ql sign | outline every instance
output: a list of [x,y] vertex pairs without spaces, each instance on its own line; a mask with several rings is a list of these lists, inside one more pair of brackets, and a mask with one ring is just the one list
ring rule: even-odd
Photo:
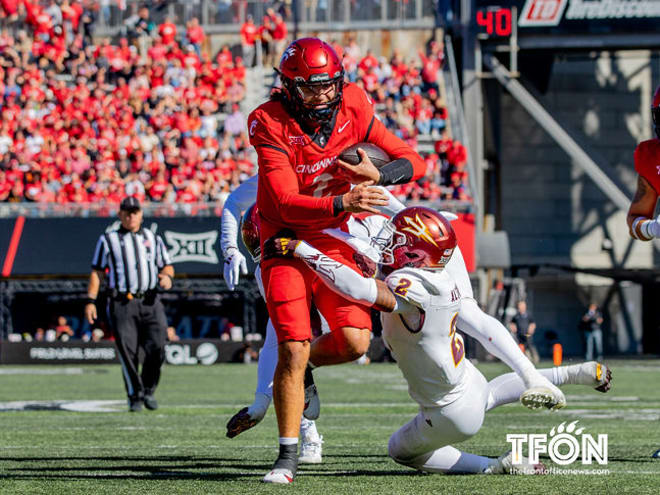
[[215,344],[209,342],[205,342],[195,346],[188,344],[180,344],[172,343],[165,346],[166,363],[174,365],[194,365],[198,364],[207,365],[211,365],[217,362],[219,355],[219,351]]

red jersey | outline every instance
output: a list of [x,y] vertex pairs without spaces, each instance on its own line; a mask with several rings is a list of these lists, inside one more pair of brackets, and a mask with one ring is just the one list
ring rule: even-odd
[[262,219],[262,239],[269,237],[284,227],[291,228],[299,235],[342,226],[351,214],[345,211],[335,216],[333,206],[334,197],[350,191],[350,182],[335,176],[340,167],[336,162],[337,156],[345,149],[354,144],[367,141],[376,144],[386,151],[392,159],[406,158],[413,164],[414,180],[424,175],[426,167],[420,156],[402,141],[387,130],[383,124],[375,117],[371,102],[363,90],[354,84],[348,83],[344,86],[343,101],[336,114],[332,131],[326,141],[322,138],[315,141],[303,131],[297,121],[289,115],[281,102],[277,101],[266,102],[253,111],[248,118],[248,127],[251,144],[257,149],[259,169],[259,181],[257,201]]
[[634,155],[634,163],[636,172],[642,177],[647,180],[656,192],[660,195],[660,140],[656,138],[639,143],[635,150]]

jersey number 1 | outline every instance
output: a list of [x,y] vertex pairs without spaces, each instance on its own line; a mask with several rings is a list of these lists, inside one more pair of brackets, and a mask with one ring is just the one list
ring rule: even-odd
[[452,357],[456,368],[464,356],[464,344],[462,339],[460,335],[456,334],[456,327],[457,323],[458,313],[456,313],[452,318],[450,325],[450,330],[449,337],[451,337],[450,345]]

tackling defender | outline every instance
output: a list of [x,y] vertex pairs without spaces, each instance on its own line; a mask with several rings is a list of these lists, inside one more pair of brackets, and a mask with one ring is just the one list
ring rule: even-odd
[[[398,463],[427,472],[499,474],[509,472],[513,464],[510,453],[494,459],[463,452],[450,445],[465,440],[476,434],[482,425],[485,412],[500,405],[514,402],[525,396],[526,386],[522,378],[511,372],[489,382],[464,356],[464,344],[456,329],[462,315],[464,302],[459,285],[447,268],[456,248],[456,237],[450,224],[441,214],[423,207],[405,208],[387,222],[375,242],[381,250],[383,270],[390,272],[385,281],[363,277],[303,241],[282,237],[269,239],[264,246],[264,257],[294,257],[302,259],[330,288],[357,302],[368,304],[382,311],[383,337],[408,382],[410,396],[421,406],[418,415],[391,436],[388,447],[389,455]],[[589,362],[584,364],[540,370],[546,380],[552,381],[554,385],[573,384],[591,385],[603,393],[610,389],[611,371],[600,363]],[[461,329],[480,340],[482,336],[468,324]],[[528,470],[534,466],[522,464],[521,468]],[[542,402],[535,405],[551,405]]]

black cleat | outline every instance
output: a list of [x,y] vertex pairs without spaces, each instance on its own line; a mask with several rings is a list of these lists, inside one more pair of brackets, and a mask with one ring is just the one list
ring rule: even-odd
[[248,412],[248,408],[244,407],[230,419],[226,426],[227,430],[226,435],[229,438],[233,438],[243,432],[253,427],[260,422],[260,420],[252,419]]
[[280,450],[278,458],[274,464],[273,468],[264,476],[263,481],[267,483],[288,484],[292,483],[297,472],[298,458],[298,447],[297,443],[292,445],[280,445]]
[[308,366],[305,372],[304,387],[305,401],[303,415],[307,420],[317,420],[320,414],[320,399],[314,381],[312,373],[312,369]]
[[129,402],[129,412],[138,412],[142,411],[143,401],[138,399],[131,399]]
[[157,402],[153,395],[145,395],[144,400],[144,405],[147,409],[151,410],[155,410],[159,407]]

